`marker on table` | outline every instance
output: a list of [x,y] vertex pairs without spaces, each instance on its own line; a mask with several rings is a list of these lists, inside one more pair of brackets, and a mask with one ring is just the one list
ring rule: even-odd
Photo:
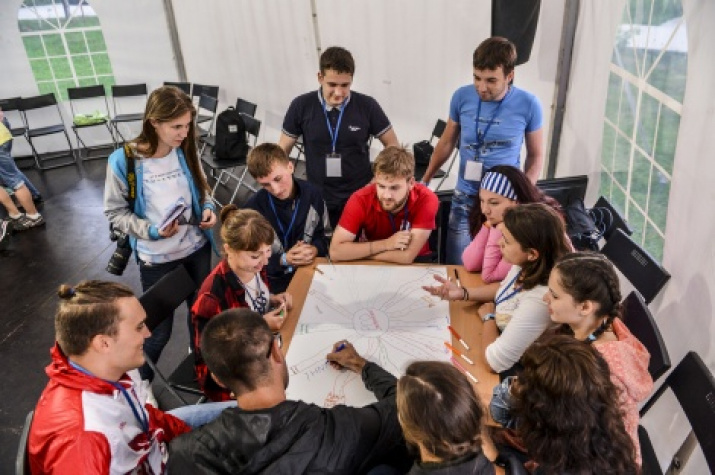
[[444,342],[446,347],[452,351],[455,354],[459,356],[471,365],[474,365],[474,362],[472,360],[455,348],[450,344],[448,342]]
[[346,344],[345,342],[341,342],[336,348],[334,352],[339,352],[345,349],[346,348]]
[[460,279],[456,268],[454,269],[455,281],[456,283],[459,288],[462,288],[461,280]]
[[451,361],[455,367],[456,367],[466,375],[474,383],[478,383],[478,379],[474,376],[468,371],[453,357],[451,357]]
[[451,325],[447,325],[449,330],[452,334],[462,345],[465,349],[469,351],[471,349],[470,348],[462,338]]

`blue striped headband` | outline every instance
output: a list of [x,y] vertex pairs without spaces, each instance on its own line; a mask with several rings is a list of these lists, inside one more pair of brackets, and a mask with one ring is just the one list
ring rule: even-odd
[[500,195],[512,200],[517,200],[517,195],[509,179],[503,174],[496,172],[487,172],[481,180],[480,188]]

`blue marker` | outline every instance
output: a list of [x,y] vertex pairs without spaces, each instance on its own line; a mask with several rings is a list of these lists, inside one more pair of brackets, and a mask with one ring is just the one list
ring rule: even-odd
[[347,343],[343,342],[336,348],[335,352],[339,352],[346,348],[346,344]]

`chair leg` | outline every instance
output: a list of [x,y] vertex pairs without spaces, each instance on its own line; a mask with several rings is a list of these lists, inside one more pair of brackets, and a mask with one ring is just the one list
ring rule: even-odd
[[165,377],[160,371],[154,363],[148,357],[144,357],[146,362],[154,372],[155,376],[158,376],[161,381],[163,385],[169,393],[177,399],[184,405],[188,405],[188,402],[182,397],[178,393],[171,385]]

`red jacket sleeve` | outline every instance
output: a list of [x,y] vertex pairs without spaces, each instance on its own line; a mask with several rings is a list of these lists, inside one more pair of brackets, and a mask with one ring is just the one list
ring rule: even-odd
[[106,475],[110,474],[111,452],[108,441],[104,435],[96,432],[84,432],[78,435],[74,433],[70,436],[56,437],[49,446],[44,446],[38,454],[30,446],[30,463],[31,473],[71,474],[76,475],[93,474]]
[[192,429],[185,422],[170,414],[164,412],[154,407],[150,404],[146,404],[145,407],[149,415],[150,421],[150,427],[159,427],[163,429],[165,434],[165,441],[168,442],[180,435],[188,432]]

